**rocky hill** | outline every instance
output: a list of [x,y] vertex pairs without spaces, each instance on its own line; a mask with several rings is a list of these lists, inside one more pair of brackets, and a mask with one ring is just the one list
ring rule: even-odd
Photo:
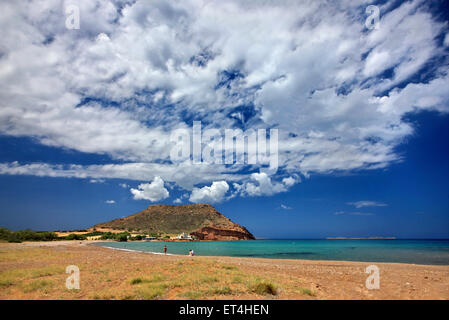
[[192,204],[190,205],[151,205],[146,209],[130,216],[113,220],[109,222],[98,224],[92,227],[98,229],[106,229],[136,231],[148,233],[156,233],[179,234],[183,232],[193,235],[197,238],[203,240],[252,240],[256,238],[244,227],[235,223],[217,211],[213,206],[206,204]]

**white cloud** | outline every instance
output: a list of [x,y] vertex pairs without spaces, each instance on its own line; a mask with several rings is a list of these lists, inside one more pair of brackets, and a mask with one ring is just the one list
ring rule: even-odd
[[225,181],[214,181],[211,186],[205,186],[201,188],[194,188],[190,196],[189,201],[196,203],[213,203],[222,202],[225,198],[226,194],[229,189],[229,184]]
[[273,182],[270,176],[263,172],[260,173],[254,173],[250,175],[251,180],[242,184],[243,185],[234,184],[234,188],[242,195],[255,196],[267,196],[287,191],[288,187],[292,186],[296,181],[293,177],[284,178],[281,183],[277,182]]
[[108,204],[115,204],[115,200],[106,200],[105,203]]
[[373,201],[359,201],[355,202],[349,202],[346,204],[351,205],[357,208],[370,207],[383,207],[388,205],[389,204]]
[[444,38],[444,44],[445,46],[449,46],[449,33],[446,33],[446,34]]
[[92,183],[103,183],[106,181],[103,179],[90,179],[89,182]]
[[367,58],[364,68],[363,72],[365,76],[371,76],[375,75],[384,70],[388,67],[391,66],[391,60],[388,52],[386,51],[377,52],[379,51],[372,51]]
[[299,176],[296,180],[295,178],[290,176],[291,177],[284,178],[283,177],[282,182],[286,187],[290,187],[292,186],[298,182],[300,182]]
[[[300,180],[298,175],[381,168],[402,160],[395,147],[413,132],[413,125],[404,121],[404,114],[426,110],[449,111],[449,69],[446,63],[432,63],[446,56],[444,48],[438,47],[437,39],[445,36],[444,45],[448,43],[445,25],[431,16],[424,2],[416,0],[404,2],[392,10],[387,2],[381,9],[382,16],[379,30],[366,31],[363,23],[366,1],[348,1],[327,3],[325,11],[317,1],[262,1],[211,1],[206,3],[190,0],[180,2],[97,0],[79,2],[81,17],[81,30],[67,30],[64,25],[63,0],[49,0],[44,3],[4,1],[0,3],[0,9],[4,14],[0,27],[5,32],[0,41],[0,134],[30,137],[45,145],[111,157],[111,165],[69,165],[0,163],[0,173],[99,179],[116,178],[143,181],[153,180],[156,176],[183,189],[191,190],[197,185],[210,184],[215,181],[226,181],[234,186],[234,195],[268,195],[285,191]],[[257,164],[248,173],[237,166],[174,164],[169,163],[170,129],[189,127],[192,114],[204,120],[204,127],[231,128],[244,122],[247,128],[279,128],[279,173],[270,177],[257,174]],[[234,108],[254,105],[253,118],[246,119]],[[406,83],[425,66],[429,78]],[[225,83],[226,73],[235,71],[240,75]]]
[[179,198],[177,198],[172,202],[178,204],[182,203],[182,200]]
[[359,212],[351,212],[350,215],[366,216],[373,216],[376,214],[371,213]]
[[281,205],[280,207],[285,210],[290,210],[293,208],[286,205],[282,204]]
[[135,200],[148,200],[153,202],[158,201],[165,199],[169,197],[169,192],[164,186],[164,181],[160,177],[156,176],[152,182],[144,184],[140,184],[137,189],[131,188],[130,190]]
[[128,184],[124,183],[120,183],[119,186],[125,189],[128,189],[130,186]]
[[334,215],[344,215],[348,214],[348,215],[365,216],[372,216],[376,215],[372,213],[358,212],[352,212],[346,213],[343,211],[337,211],[339,212],[335,212]]
[[151,163],[132,163],[118,164],[96,165],[89,165],[85,166],[72,164],[70,165],[54,165],[43,163],[21,164],[17,162],[0,163],[0,174],[17,175],[31,175],[43,177],[87,178],[109,178],[126,179],[139,181],[146,180],[152,180],[156,176],[160,176],[164,181],[175,182],[184,189],[191,190],[195,184],[206,183],[215,178],[231,181],[240,181],[246,177],[240,174],[236,174],[232,168],[227,168],[221,167],[222,172],[218,171],[221,168],[204,165],[196,165],[188,163],[184,163],[175,165]]

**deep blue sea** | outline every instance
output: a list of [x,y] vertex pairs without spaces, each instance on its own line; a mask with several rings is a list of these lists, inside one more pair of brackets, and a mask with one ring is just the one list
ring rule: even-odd
[[190,249],[194,250],[196,256],[222,256],[245,257],[254,257],[280,259],[334,260],[373,262],[395,262],[416,264],[449,265],[449,240],[255,240],[251,241],[232,241],[152,242],[139,241],[129,242],[102,242],[95,245],[122,249],[158,253],[162,253],[165,244],[169,254],[176,254],[187,255]]

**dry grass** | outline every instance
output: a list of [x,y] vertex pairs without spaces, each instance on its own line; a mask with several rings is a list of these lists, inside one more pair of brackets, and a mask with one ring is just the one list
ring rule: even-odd
[[[385,264],[381,265],[382,275],[381,290],[369,291],[364,288],[366,276],[364,272],[365,264],[345,262],[323,262],[217,257],[197,257],[153,255],[149,254],[118,251],[92,246],[87,246],[77,241],[72,244],[61,244],[45,247],[29,247],[25,244],[0,244],[0,299],[197,299],[307,299],[340,298],[356,299],[395,298],[449,298],[447,282],[449,278],[449,268],[442,266],[417,266],[394,264]],[[65,286],[66,279],[69,275],[64,272],[68,265],[75,265],[80,268],[81,290],[68,290]]]
[[[206,258],[197,257],[193,258],[181,257],[160,257],[149,255],[139,255],[141,261],[130,261],[126,259],[122,259],[111,261],[110,255],[118,252],[101,248],[91,247],[86,247],[79,251],[75,250],[65,252],[56,247],[54,248],[37,248],[17,250],[0,250],[0,299],[12,298],[41,299],[100,299],[104,300],[113,299],[214,299],[238,297],[244,295],[265,294],[253,291],[252,283],[262,280],[259,276],[241,271],[236,265],[222,263]],[[69,275],[64,272],[67,265],[76,265],[80,268],[81,290],[69,290],[65,288],[65,280]],[[96,254],[99,250],[101,254],[101,259],[89,257],[89,253]]]
[[268,281],[258,280],[256,282],[251,284],[249,287],[251,291],[256,293],[260,295],[276,295],[277,293],[277,286],[272,283]]

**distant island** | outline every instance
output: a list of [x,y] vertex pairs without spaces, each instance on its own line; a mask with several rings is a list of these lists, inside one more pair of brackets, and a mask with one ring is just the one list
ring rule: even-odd
[[207,240],[255,240],[255,238],[245,227],[233,222],[215,209],[214,207],[208,204],[191,204],[189,205],[151,205],[144,210],[135,214],[103,223],[98,224],[90,228],[91,231],[108,232],[128,232],[137,234],[142,233],[150,235],[172,235],[168,238]]
[[376,237],[326,237],[326,240],[394,240],[397,238],[395,237],[386,237],[378,236]]

